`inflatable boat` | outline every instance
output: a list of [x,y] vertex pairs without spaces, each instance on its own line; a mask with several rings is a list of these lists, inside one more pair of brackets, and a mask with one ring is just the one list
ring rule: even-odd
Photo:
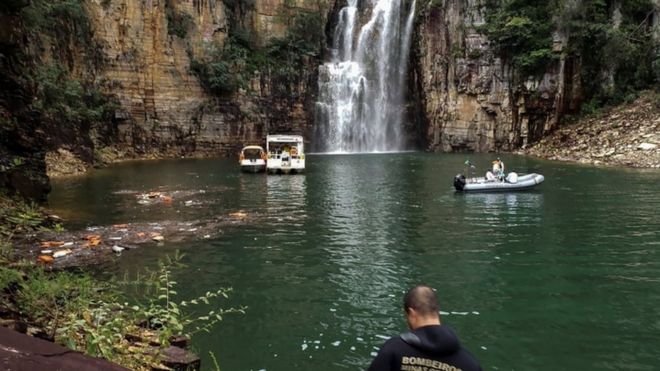
[[544,181],[544,176],[540,174],[535,173],[520,175],[514,172],[510,172],[504,179],[499,179],[491,177],[483,177],[467,178],[461,174],[456,175],[454,179],[454,186],[457,191],[466,192],[484,192],[513,191],[526,190],[534,187]]

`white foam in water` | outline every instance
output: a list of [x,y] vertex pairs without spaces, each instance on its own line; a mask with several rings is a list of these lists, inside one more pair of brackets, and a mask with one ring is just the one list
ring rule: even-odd
[[377,352],[372,352],[371,351],[370,356],[374,357],[377,356]]
[[359,337],[357,337],[356,340],[359,341],[363,341],[363,338]]
[[452,311],[451,313],[457,315],[467,315],[470,313],[468,312],[456,312]]
[[381,335],[378,334],[374,336],[381,339],[387,340],[391,337],[383,335],[382,335]]
[[487,347],[485,346],[481,346],[481,349],[486,350],[487,350]]
[[307,349],[308,345],[304,343],[301,345],[302,351],[305,351]]
[[440,311],[439,313],[442,315],[450,315],[450,313],[448,312]]
[[481,314],[477,311],[473,311],[472,314],[478,315]]
[[330,308],[331,313],[332,312],[336,312],[338,310],[334,308]]
[[351,346],[350,349],[351,351],[355,351],[356,350],[355,346]]
[[340,345],[341,341],[336,341],[330,344],[332,344],[332,345],[336,347]]

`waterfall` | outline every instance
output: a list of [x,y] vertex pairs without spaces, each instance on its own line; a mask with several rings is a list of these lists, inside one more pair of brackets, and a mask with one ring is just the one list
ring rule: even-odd
[[406,90],[406,76],[416,0],[361,0],[372,5],[370,19],[360,28],[357,23],[359,19],[358,0],[347,0],[347,5],[339,11],[337,25],[333,35],[331,60],[319,67],[319,97],[316,103],[316,122],[318,149],[323,152],[379,152],[404,150],[405,141],[401,128],[404,115],[404,98]]

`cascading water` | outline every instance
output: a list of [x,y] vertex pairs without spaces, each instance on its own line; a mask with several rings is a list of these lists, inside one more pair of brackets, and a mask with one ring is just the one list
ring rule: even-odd
[[356,33],[358,17],[358,0],[347,0],[347,6],[341,9],[334,35],[331,61],[319,67],[319,99],[316,104],[316,126],[320,152],[378,152],[403,150],[405,142],[402,134],[403,100],[406,89],[406,74],[416,0],[368,0],[372,7],[370,19]]

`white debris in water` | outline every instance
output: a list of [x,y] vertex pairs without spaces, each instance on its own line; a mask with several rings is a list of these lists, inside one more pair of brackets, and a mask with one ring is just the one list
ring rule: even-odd
[[304,351],[307,349],[308,345],[305,343],[304,342],[301,346],[303,352]]
[[387,340],[391,337],[388,336],[376,334],[375,337],[378,338],[386,340]]
[[316,347],[315,345],[315,349],[319,349],[319,348],[318,344]]
[[499,256],[495,256],[496,261],[497,260],[500,260],[500,257]]
[[374,357],[377,356],[377,352],[372,352],[371,351],[370,356]]
[[341,341],[334,341],[336,342],[332,342],[331,344],[336,347],[340,345]]
[[472,311],[472,314],[478,315],[481,314],[477,311]]
[[487,350],[487,347],[485,346],[481,346],[481,349],[486,350]]
[[211,237],[211,236],[207,234],[208,235],[204,235],[203,238],[207,239]]
[[395,295],[393,294],[389,294],[388,297],[395,297]]
[[355,346],[351,346],[350,349],[351,351],[355,351],[356,350]]
[[312,342],[315,344],[320,344],[320,340],[316,340]]
[[74,242],[67,242],[62,245],[64,247],[73,246],[74,244]]
[[359,337],[356,337],[356,340],[361,342],[362,340],[363,342],[363,338]]
[[117,241],[122,240],[122,237],[111,237],[108,239],[113,240]]
[[442,315],[450,315],[450,313],[448,312],[440,311],[439,313]]
[[194,232],[198,230],[197,228],[192,228],[187,230],[189,231],[187,232]]
[[273,356],[275,357],[273,358],[277,358],[278,356],[278,355],[276,352]]
[[456,312],[452,311],[451,313],[457,315],[467,315],[470,313],[468,312]]
[[331,313],[332,312],[336,312],[338,310],[335,308],[330,308]]

